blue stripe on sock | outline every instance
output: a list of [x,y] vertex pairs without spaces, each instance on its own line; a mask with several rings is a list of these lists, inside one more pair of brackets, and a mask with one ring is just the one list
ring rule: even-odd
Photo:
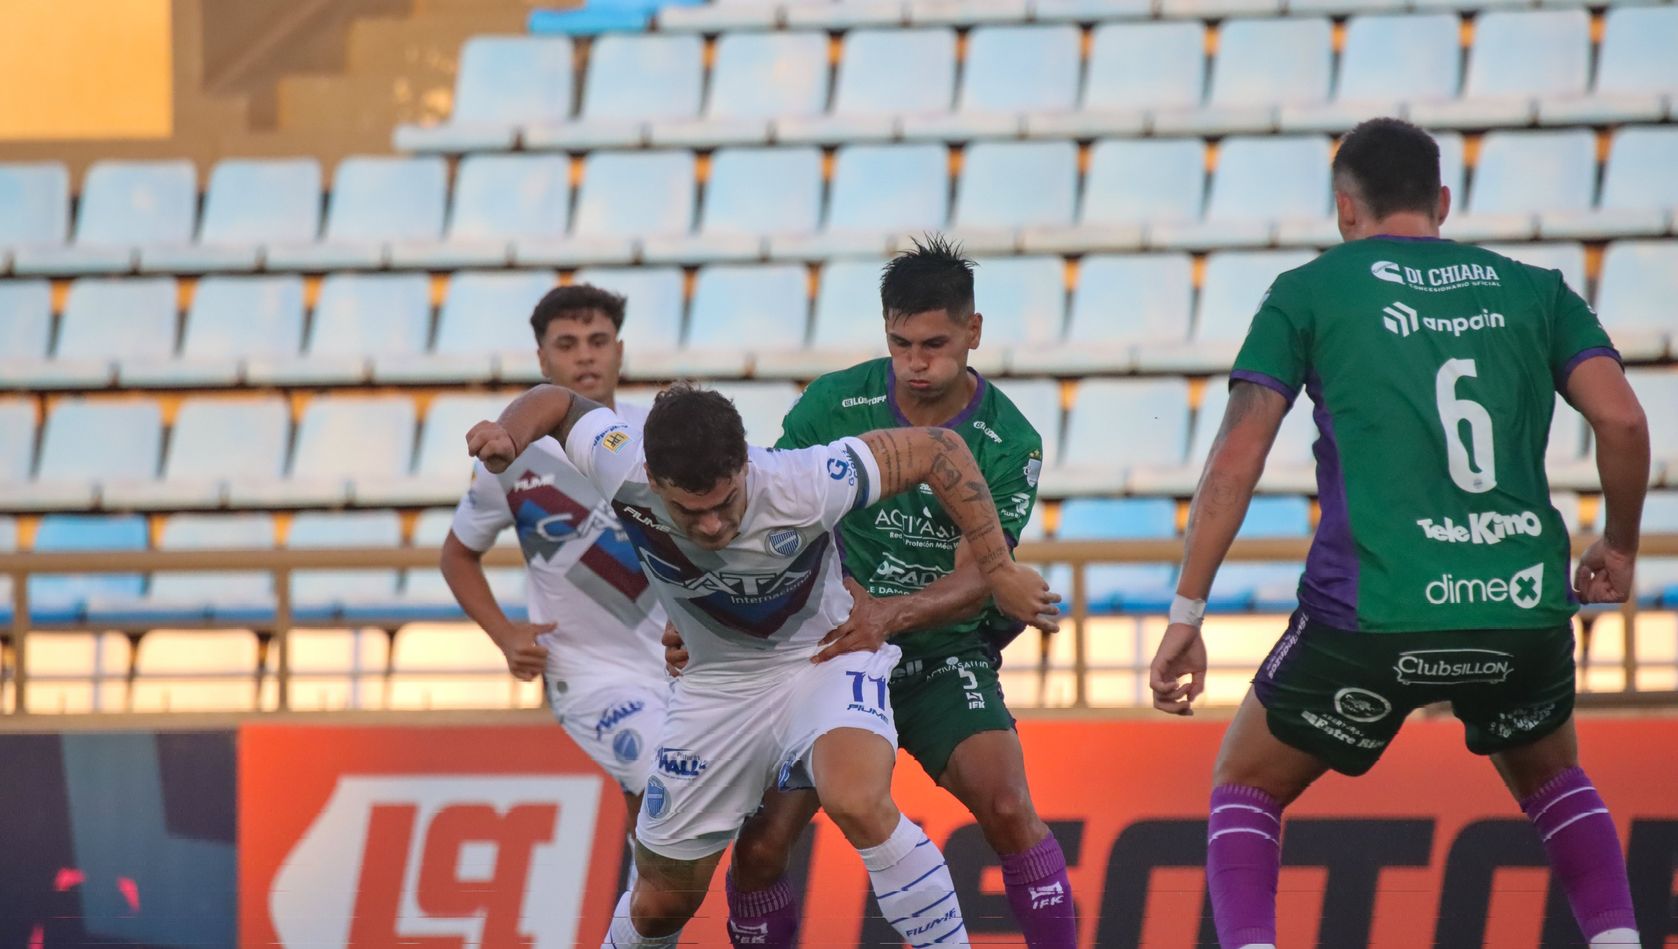
[[954,930],[936,939],[924,944],[912,944],[913,949],[921,949],[941,943],[964,930],[965,926],[962,924],[957,926]]
[[894,926],[899,923],[918,917],[943,902],[955,896],[953,889],[950,893],[931,904],[914,913],[899,919],[891,920],[889,924]]
[[946,864],[943,860],[938,865],[907,885],[891,892],[877,895],[877,900],[886,898],[908,890],[938,871],[945,868]]

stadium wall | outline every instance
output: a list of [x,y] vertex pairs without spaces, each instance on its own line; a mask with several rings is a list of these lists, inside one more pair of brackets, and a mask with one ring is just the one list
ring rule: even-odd
[[[269,720],[222,732],[0,735],[0,838],[11,856],[0,864],[0,945],[28,945],[31,931],[50,915],[85,916],[87,923],[49,922],[42,949],[94,934],[110,945],[410,945],[430,947],[594,945],[621,882],[624,824],[619,794],[550,724],[321,725]],[[1281,944],[1341,947],[1555,947],[1579,944],[1566,904],[1549,886],[1539,843],[1487,765],[1461,750],[1461,729],[1449,720],[1414,721],[1379,766],[1364,779],[1327,778],[1289,812],[1281,886]],[[1066,719],[1021,723],[1036,802],[1064,845],[1079,903],[1084,946],[1185,948],[1213,944],[1202,879],[1205,797],[1222,722]],[[1678,718],[1593,716],[1580,722],[1586,762],[1622,830],[1645,946],[1678,946],[1678,759]],[[890,944],[893,938],[876,916],[861,864],[831,824],[819,820],[795,856],[793,878],[805,905],[805,945]],[[995,861],[969,817],[907,761],[897,777],[898,801],[945,848],[976,943],[1016,941]],[[699,946],[725,946],[721,897],[715,893],[687,934]]]

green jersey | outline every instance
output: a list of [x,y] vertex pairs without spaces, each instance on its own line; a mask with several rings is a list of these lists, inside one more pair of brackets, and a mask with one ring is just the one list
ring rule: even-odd
[[[960,532],[924,483],[916,491],[906,492],[845,516],[837,530],[845,571],[877,598],[912,593],[952,571]],[[977,387],[967,407],[942,426],[959,434],[970,448],[991,490],[1001,524],[1012,542],[1017,540],[1035,504],[1042,454],[1040,436],[1010,400],[976,372]],[[890,360],[881,358],[815,379],[785,416],[778,448],[791,449],[826,444],[845,436],[910,425],[895,402],[895,382]],[[946,656],[993,637],[1017,633],[1021,626],[988,606],[978,617],[934,629],[919,631],[895,640],[907,659]]]
[[1480,248],[1442,240],[1376,237],[1340,245],[1276,279],[1259,306],[1231,377],[1266,385],[1293,399],[1303,385],[1314,403],[1319,436],[1315,449],[1322,516],[1299,590],[1301,607],[1311,618],[1339,628],[1374,632],[1549,628],[1566,623],[1577,609],[1569,580],[1569,545],[1564,523],[1550,502],[1544,459],[1556,393],[1577,363],[1597,355],[1619,358],[1593,312],[1556,271],[1532,267]]

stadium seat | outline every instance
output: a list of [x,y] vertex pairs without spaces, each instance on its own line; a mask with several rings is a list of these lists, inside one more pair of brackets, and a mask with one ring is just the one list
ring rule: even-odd
[[[324,629],[294,628],[286,635],[290,673],[289,709],[295,710],[379,709],[385,706],[390,637],[383,629]],[[277,672],[280,641],[274,640],[266,651],[263,673],[261,708],[274,708],[278,706]]]
[[[176,285],[171,278],[80,278],[71,283],[58,329],[56,345],[52,360],[7,359],[0,363],[0,383],[29,388],[103,388],[111,382],[115,362],[120,358],[162,359],[173,355],[178,322]],[[38,293],[23,286],[15,299],[22,310],[38,314]]]
[[1089,152],[1089,166],[1083,189],[1078,224],[1072,228],[1031,228],[1022,233],[1022,247],[1028,252],[1077,252],[1088,249],[1133,250],[1142,246],[1146,226],[1161,223],[1191,223],[1200,219],[1205,189],[1205,143],[1199,138],[1179,139],[1107,139],[1096,142]]
[[1189,415],[1188,383],[1180,378],[1155,379],[1087,379],[1079,384],[1068,421],[1059,466],[1043,476],[1045,494],[1052,485],[1054,495],[1116,494],[1125,486],[1129,469],[1146,465],[1182,465],[1187,447]]
[[1065,318],[1067,298],[1063,260],[1045,255],[981,259],[973,272],[976,309],[985,316],[982,347],[969,354],[969,363],[982,372],[995,373],[1002,368],[1004,348],[1023,344],[1038,346],[1057,344],[1061,339]]
[[20,371],[28,372],[48,357],[53,321],[51,284],[46,279],[0,281],[0,379],[9,380]]
[[1263,246],[1269,242],[1278,222],[1322,223],[1330,209],[1331,193],[1328,140],[1317,136],[1281,136],[1247,137],[1236,136],[1222,140],[1204,222],[1182,223],[1162,221],[1149,229],[1149,245],[1160,248]]
[[[1192,497],[1226,412],[1229,384],[1228,376],[1215,376],[1206,380],[1199,406],[1194,415],[1193,434],[1186,459],[1180,464],[1151,465],[1132,469],[1127,487],[1134,493]],[[1258,488],[1261,492],[1291,494],[1312,494],[1316,493],[1315,464],[1312,447],[1318,435],[1311,400],[1302,393],[1284,418],[1269,454]]]
[[504,656],[487,635],[469,626],[455,625],[440,626],[415,623],[398,629],[392,647],[387,707],[397,709],[491,708],[530,707],[540,702],[541,682],[519,682],[509,674]]
[[[1228,561],[1218,569],[1208,601],[1208,609],[1222,612],[1255,610],[1285,613],[1291,611],[1297,603],[1297,586],[1304,567],[1303,562],[1272,562]],[[1237,539],[1284,538],[1305,538],[1311,535],[1309,503],[1302,497],[1259,497],[1252,499]]]
[[396,243],[389,249],[393,266],[447,269],[474,266],[503,266],[511,260],[512,242],[518,239],[563,239],[568,228],[570,203],[570,161],[561,155],[502,155],[481,154],[465,156],[459,164],[445,239]]
[[540,381],[535,352],[537,345],[529,319],[538,301],[559,282],[552,270],[523,271],[458,271],[452,276],[438,318],[435,343],[432,354],[421,356],[410,354],[374,358],[375,380],[404,381],[452,381],[483,382],[495,377],[522,382]]
[[1043,111],[1064,112],[1075,107],[1079,90],[1081,33],[1070,24],[981,26],[969,32],[956,111],[950,114],[907,117],[904,123],[905,137],[966,140],[983,136],[1014,136],[1023,130],[1026,115]]
[[1595,82],[1589,95],[1545,95],[1538,103],[1539,122],[1546,125],[1603,124],[1630,121],[1658,121],[1666,116],[1671,94],[1678,91],[1678,62],[1670,54],[1678,40],[1678,11],[1670,7],[1613,6],[1605,12],[1603,34],[1597,51]]
[[118,381],[126,386],[234,385],[242,378],[247,360],[295,358],[301,347],[304,321],[304,281],[297,275],[261,276],[213,276],[198,280],[193,294],[179,357],[121,358],[118,362]]
[[0,487],[0,492],[9,497],[14,486],[28,480],[33,469],[35,449],[36,409],[32,399],[18,397],[0,398]]
[[646,142],[648,121],[667,119],[691,119],[699,114],[704,75],[703,40],[698,35],[643,35],[619,33],[602,36],[591,44],[578,121],[555,123],[534,123],[526,127],[523,139],[526,147],[577,149],[634,146]]
[[771,238],[770,253],[776,257],[860,255],[884,255],[894,235],[942,229],[949,217],[949,170],[947,150],[938,144],[857,145],[840,148],[836,154],[824,233],[802,237]]
[[518,126],[525,124],[554,124],[566,121],[572,109],[574,64],[572,40],[564,36],[504,36],[482,35],[469,38],[462,46],[456,77],[452,112],[447,123],[433,126],[402,125],[395,130],[394,145],[401,151],[467,152],[510,148],[516,143]]
[[684,373],[700,377],[740,375],[744,370],[746,353],[775,353],[802,348],[807,336],[809,306],[807,270],[796,264],[750,265],[722,264],[701,269],[695,282],[686,347],[679,360]]
[[1283,106],[1278,117],[1282,130],[1344,132],[1368,117],[1397,114],[1401,104],[1449,100],[1456,97],[1461,79],[1460,17],[1450,13],[1414,15],[1377,14],[1352,16],[1347,23],[1334,99],[1331,103]]
[[799,395],[797,386],[786,382],[735,382],[714,384],[709,387],[723,394],[733,401],[742,418],[749,446],[772,447],[781,435],[781,422],[787,410]]
[[1603,257],[1596,298],[1597,312],[1616,345],[1625,356],[1658,359],[1669,353],[1673,324],[1671,302],[1678,298],[1678,241],[1618,241],[1610,245]]
[[887,354],[878,286],[882,261],[863,258],[859,260],[834,260],[822,266],[817,290],[809,345],[799,350],[776,353],[770,361],[760,361],[754,372],[760,376],[808,379]]
[[[1176,537],[1176,505],[1167,499],[1142,499],[1082,498],[1067,501],[1061,508],[1056,540],[1149,540]],[[1158,611],[1168,606],[1174,593],[1175,566],[1167,563],[1130,563],[1093,564],[1086,568],[1086,592],[1091,612]],[[1049,586],[1070,600],[1073,587],[1070,569],[1056,565],[1048,571]]]
[[[656,378],[673,364],[683,332],[686,304],[682,271],[673,267],[579,269],[575,274],[572,283],[597,285],[626,297],[626,314],[620,336],[625,346],[625,373],[640,378]],[[507,365],[504,361],[502,368],[503,378],[507,378]]]
[[[144,592],[144,576],[138,573],[105,573],[101,574],[35,574],[28,579],[31,617],[36,624],[61,625],[74,623],[81,617],[90,598],[135,599]],[[36,553],[80,551],[137,551],[146,549],[148,541],[146,520],[134,515],[110,516],[79,514],[46,514],[39,520],[32,549]]]
[[[428,611],[429,618],[459,620],[461,612],[439,569],[433,566],[404,570],[402,582],[402,599],[411,611]],[[522,616],[526,610],[526,571],[520,567],[490,567],[484,569],[491,588],[502,608],[510,616]],[[415,523],[412,545],[419,548],[440,550],[450,530],[454,514],[452,509],[423,511]],[[516,527],[502,531],[496,540],[496,547],[516,548],[520,545]]]
[[1138,348],[1137,363],[1142,369],[1188,372],[1226,372],[1231,365],[1253,316],[1274,279],[1281,273],[1309,262],[1315,256],[1307,250],[1280,250],[1276,251],[1225,251],[1208,255],[1205,265],[1205,277],[1189,342],[1177,344],[1155,344]]
[[1081,260],[1064,342],[1054,346],[1015,348],[1009,363],[1013,372],[1041,371],[1062,374],[1111,372],[1133,366],[1137,344],[1180,343],[1188,338],[1193,290],[1191,259],[1185,254],[1137,254],[1129,255],[1090,255]]
[[115,483],[104,485],[103,496],[107,505],[128,508],[203,508],[220,506],[227,498],[232,485],[253,482],[272,482],[282,477],[290,439],[290,412],[285,400],[277,396],[260,397],[196,398],[184,400],[176,413],[161,478],[153,482]]
[[181,630],[157,629],[143,635],[136,650],[129,708],[137,712],[203,711],[251,711],[256,709],[261,666],[256,635],[244,630]]
[[1154,116],[1153,128],[1157,134],[1191,134],[1217,131],[1262,132],[1275,126],[1278,106],[1327,102],[1332,78],[1332,25],[1325,18],[1236,18],[1224,22],[1219,32],[1206,109],[1190,112],[1162,112]]
[[1584,92],[1588,84],[1591,49],[1589,13],[1584,9],[1492,11],[1475,19],[1474,40],[1461,99],[1413,103],[1408,118],[1426,128],[1483,128],[1526,124],[1537,115],[1536,102],[1553,97],[1576,96]]
[[43,430],[38,464],[32,485],[13,487],[6,502],[13,509],[93,508],[97,485],[116,482],[155,480],[161,459],[162,411],[157,403],[147,400],[91,400],[75,397],[58,402],[48,415]]
[[665,119],[653,122],[650,134],[653,144],[661,146],[710,147],[721,145],[767,142],[771,120],[781,117],[806,117],[818,115],[826,108],[829,91],[828,37],[824,33],[808,31],[735,31],[722,34],[715,43],[715,57],[704,115],[701,119]]
[[[254,626],[272,623],[274,608],[273,575],[259,571],[157,571],[153,576],[147,596],[140,603],[124,604],[124,612],[149,619],[159,624],[213,622]],[[170,517],[163,526],[158,542],[158,550],[187,550],[258,549],[273,548],[275,540],[273,517],[265,513],[233,514],[181,514]]]
[[376,357],[394,358],[425,353],[431,331],[430,290],[425,273],[378,274],[334,273],[322,280],[303,355],[287,357],[251,357],[247,362],[247,377],[254,382],[274,384],[345,384],[366,380],[369,360]]
[[0,260],[9,261],[11,249],[28,246],[56,247],[65,243],[68,235],[69,205],[69,175],[64,165],[55,163],[0,163]]
[[1597,173],[1595,136],[1590,130],[1493,132],[1483,137],[1471,187],[1462,213],[1448,218],[1443,227],[1444,236],[1459,240],[1520,240],[1532,237],[1539,213],[1588,211],[1593,205]]
[[[973,253],[1001,253],[1013,250],[1015,228],[1066,226],[1073,223],[1077,199],[1078,161],[1076,143],[1064,141],[980,142],[966,149],[954,207],[953,227]],[[1021,182],[1032,182],[1031,188],[1021,188]]]
[[1592,439],[1588,425],[1580,414],[1557,393],[1545,457],[1548,479],[1552,489],[1600,490],[1600,482],[1594,455],[1588,448]]
[[574,237],[547,249],[533,242],[520,242],[515,254],[520,263],[562,266],[566,264],[625,262],[632,256],[635,238],[650,235],[684,235],[692,230],[695,213],[695,159],[692,151],[679,150],[638,152],[593,152],[586,159],[573,225]]
[[[319,626],[360,611],[375,614],[396,609],[397,571],[392,568],[330,570],[326,569],[298,570],[292,574],[293,615],[300,622]],[[313,549],[347,547],[398,547],[401,540],[400,523],[396,511],[318,512],[299,513],[293,520],[285,546],[291,549]]]
[[901,115],[950,112],[953,103],[956,66],[956,37],[953,30],[941,28],[876,29],[852,29],[845,36],[830,116],[808,117],[784,117],[774,122],[777,140],[788,143],[827,143],[885,139],[894,135]]
[[441,157],[390,157],[356,156],[343,159],[334,175],[323,240],[312,244],[272,244],[267,253],[268,269],[318,271],[345,268],[374,268],[386,263],[388,242],[436,240],[442,233],[445,212],[447,168]]
[[1098,24],[1093,31],[1083,96],[1078,112],[1044,112],[1027,116],[1026,125],[1029,134],[1092,137],[1103,135],[1135,135],[1143,131],[1149,110],[1184,111],[1201,105],[1205,84],[1205,28],[1199,21],[1170,21],[1166,22],[1111,22]]
[[765,238],[774,233],[807,234],[815,232],[820,222],[822,198],[822,156],[814,147],[795,148],[726,148],[713,153],[697,235],[687,236],[649,237],[643,243],[643,258],[649,262],[709,263],[760,259],[765,249]]
[[414,506],[429,504],[451,504],[458,501],[470,483],[472,464],[465,452],[465,433],[478,421],[496,418],[518,392],[484,394],[440,393],[428,406],[412,470],[394,478],[368,479],[357,486],[357,500],[364,505]]
[[1669,232],[1678,204],[1678,184],[1670,170],[1678,165],[1678,128],[1635,126],[1616,131],[1605,166],[1601,195],[1594,210],[1547,210],[1540,215],[1540,231],[1543,237],[1561,237],[1590,240],[1624,236],[1660,236]]
[[324,395],[311,400],[304,412],[291,462],[289,479],[239,478],[229,483],[229,502],[237,507],[274,507],[342,504],[353,497],[352,482],[369,483],[401,477],[409,472],[416,425],[414,401],[406,395],[382,396]]
[[265,159],[261,160],[228,160],[218,163],[211,175],[195,244],[149,243],[140,247],[140,268],[144,271],[169,272],[251,271],[257,268],[262,246],[275,243],[304,243],[315,240],[321,225],[321,169],[315,159]]
[[18,248],[13,256],[15,273],[63,275],[128,272],[136,264],[136,245],[155,243],[185,244],[192,239],[197,207],[197,192],[194,167],[187,161],[137,162],[103,161],[92,164],[83,183],[78,204],[74,245],[63,247],[31,246]]
[[1653,463],[1651,478],[1657,480],[1665,476],[1667,486],[1678,486],[1678,439],[1678,413],[1662,410],[1666,406],[1678,405],[1678,373],[1667,367],[1655,368],[1635,368],[1627,371],[1627,377],[1645,410],[1650,432],[1651,456]]
[[127,709],[132,649],[127,635],[111,633],[55,632],[30,632],[22,649],[31,675],[26,692],[28,710],[32,713],[122,712]]
[[1586,254],[1583,245],[1576,243],[1522,243],[1489,243],[1482,245],[1485,249],[1499,253],[1532,266],[1560,271],[1568,285],[1577,292],[1584,293],[1586,285]]
[[[1044,478],[1048,478],[1059,461],[1062,409],[1061,404],[1060,383],[1052,379],[1010,379],[1000,383],[1002,391],[1039,434],[1043,445]],[[1040,504],[1036,507],[1040,512],[1044,506]]]

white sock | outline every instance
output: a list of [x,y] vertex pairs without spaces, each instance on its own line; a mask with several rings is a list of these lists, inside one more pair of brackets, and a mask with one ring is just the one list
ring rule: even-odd
[[656,947],[676,947],[680,932],[662,937],[649,937],[641,935],[634,926],[631,916],[631,889],[621,896],[614,911],[606,941],[602,945],[602,949],[656,949]]
[[1239,949],[1277,949],[1273,944],[1247,944]]
[[1641,942],[1638,934],[1635,930],[1622,927],[1609,930],[1600,933],[1590,939],[1589,946],[1593,949],[1600,947],[1635,946],[1640,946]]
[[879,845],[858,851],[869,874],[873,890],[886,919],[914,949],[936,945],[942,949],[968,946],[964,923],[947,866],[941,853],[916,824],[901,816],[900,823],[887,840]]

